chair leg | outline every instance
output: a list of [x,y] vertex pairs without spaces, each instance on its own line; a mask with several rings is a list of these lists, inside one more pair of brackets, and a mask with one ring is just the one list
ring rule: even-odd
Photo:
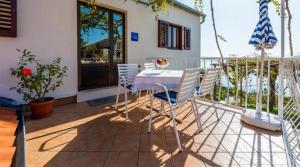
[[194,99],[191,99],[192,110],[193,110],[195,117],[198,128],[198,129],[201,133],[203,129],[202,130],[202,126],[199,113],[198,108],[196,104]]
[[171,104],[170,105],[170,115],[171,115],[174,128],[176,138],[179,150],[179,152],[182,152],[182,148],[178,132],[176,126],[175,114],[173,108]]
[[220,118],[219,117],[217,110],[216,106],[215,108],[215,102],[213,105],[214,107],[217,119],[219,121]]
[[[165,105],[165,101],[162,101],[161,103],[161,107],[163,112],[166,113]],[[171,117],[170,116],[170,118],[171,118]]]
[[148,129],[148,133],[151,133],[151,128],[152,118],[153,104],[153,96],[150,92],[150,111],[149,116]]
[[127,99],[127,95],[128,91],[126,89],[124,96],[125,94],[125,109],[126,119],[128,119],[128,112]]
[[115,109],[119,108],[118,107],[118,104],[120,91],[120,87],[118,86],[117,90],[118,88],[117,92],[117,95],[116,100]]
[[139,104],[141,96],[141,94],[142,90],[139,90],[138,101],[137,99],[138,104]]

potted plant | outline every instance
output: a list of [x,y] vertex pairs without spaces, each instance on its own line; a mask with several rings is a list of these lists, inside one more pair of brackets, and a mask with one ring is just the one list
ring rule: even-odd
[[49,64],[41,64],[39,60],[37,60],[35,55],[34,55],[28,50],[21,50],[17,49],[21,54],[19,60],[18,67],[14,68],[11,68],[11,75],[17,77],[19,80],[17,86],[10,88],[16,90],[17,93],[22,95],[25,102],[29,102],[30,109],[32,113],[32,118],[43,118],[48,116],[52,113],[53,109],[54,102],[55,98],[46,96],[50,93],[54,91],[63,84],[63,78],[66,77],[67,67],[65,66],[61,66],[61,60],[60,56],[55,59]]

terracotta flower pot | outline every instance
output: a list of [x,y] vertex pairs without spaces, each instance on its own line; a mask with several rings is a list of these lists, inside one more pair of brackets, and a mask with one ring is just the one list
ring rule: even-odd
[[32,114],[32,118],[37,119],[48,117],[53,111],[53,108],[55,99],[50,97],[46,97],[44,102],[38,102],[34,101],[30,102],[30,107]]

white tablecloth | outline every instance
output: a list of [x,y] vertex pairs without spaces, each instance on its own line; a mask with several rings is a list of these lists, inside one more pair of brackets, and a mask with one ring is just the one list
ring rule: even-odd
[[148,90],[152,89],[155,85],[155,83],[159,83],[162,84],[171,90],[177,90],[180,84],[181,79],[183,74],[183,71],[175,70],[144,70],[136,76],[134,82],[133,86],[134,92],[138,91],[139,90]]

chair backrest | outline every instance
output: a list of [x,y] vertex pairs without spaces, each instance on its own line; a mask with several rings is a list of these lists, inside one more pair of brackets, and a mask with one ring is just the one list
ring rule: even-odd
[[197,68],[193,69],[188,69],[184,70],[183,77],[182,77],[178,92],[177,97],[177,103],[179,103],[184,102],[188,100],[193,96],[196,84],[199,77],[200,69],[201,68]]
[[155,64],[153,63],[144,63],[144,69],[147,70],[155,70],[156,68]]
[[119,85],[125,85],[124,81],[122,79],[123,76],[126,80],[126,84],[129,85],[127,84],[132,84],[136,76],[139,72],[138,71],[138,65],[136,64],[118,64],[118,73]]
[[217,80],[219,73],[222,69],[220,68],[210,68],[208,69],[207,69],[203,78],[200,84],[200,87],[199,96],[206,96],[208,94],[212,93],[214,89],[215,84]]

